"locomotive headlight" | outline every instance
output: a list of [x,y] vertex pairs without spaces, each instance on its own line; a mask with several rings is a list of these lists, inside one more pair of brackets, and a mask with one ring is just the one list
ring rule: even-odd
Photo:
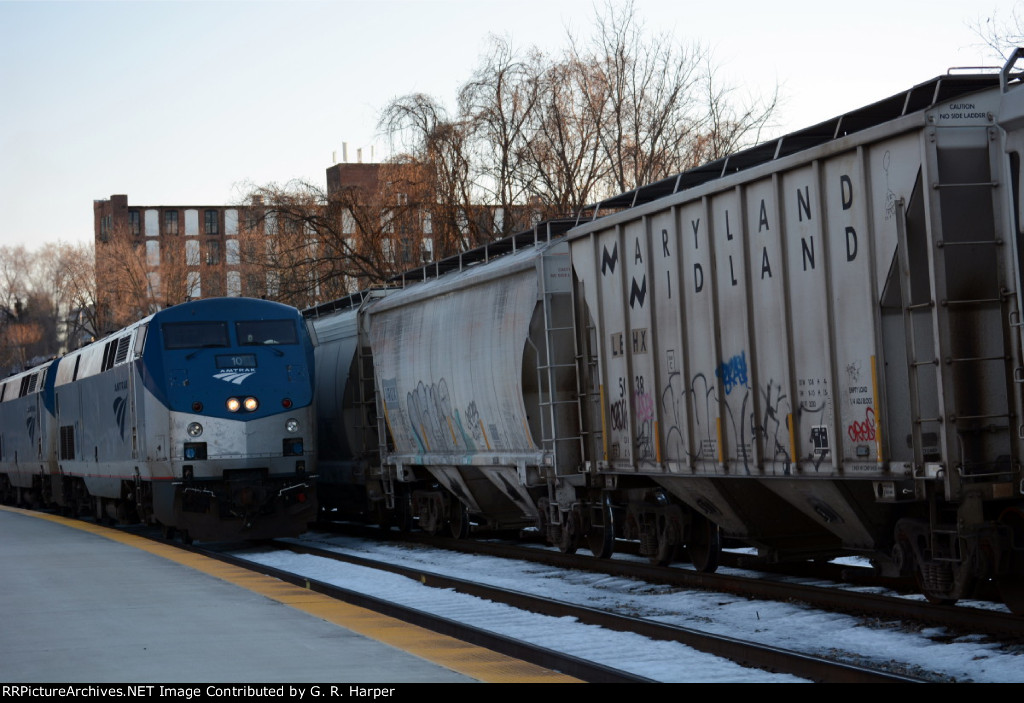
[[232,397],[227,400],[226,405],[227,409],[231,412],[238,412],[241,407],[241,402],[236,398]]
[[293,434],[299,431],[300,425],[299,421],[293,418],[289,418],[286,422],[286,431]]
[[201,424],[197,422],[191,422],[187,427],[187,432],[189,436],[194,437],[200,437],[203,433],[203,428]]
[[252,412],[256,410],[259,406],[257,399],[253,397],[247,397],[244,401],[244,406],[247,411]]

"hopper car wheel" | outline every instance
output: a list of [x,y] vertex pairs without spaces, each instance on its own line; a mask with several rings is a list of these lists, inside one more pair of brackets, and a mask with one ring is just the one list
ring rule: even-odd
[[720,531],[717,525],[700,514],[693,514],[690,538],[686,546],[688,552],[695,569],[700,572],[709,573],[716,571],[719,564],[721,545]]
[[562,553],[567,554],[573,554],[577,551],[579,544],[579,535],[578,520],[574,511],[570,511],[564,514],[557,546]]
[[650,557],[651,562],[659,566],[667,566],[675,561],[680,543],[680,538],[677,525],[673,520],[668,520],[663,530],[659,531],[657,543],[657,550],[655,554]]
[[452,537],[456,539],[463,539],[469,536],[470,530],[470,522],[467,507],[459,501],[451,506],[451,517],[449,525]]
[[443,502],[440,494],[435,492],[430,492],[420,504],[420,516],[419,525],[425,532],[431,536],[437,536],[441,531],[444,525],[443,508]]
[[612,557],[614,549],[614,522],[613,515],[610,505],[610,498],[606,496],[600,508],[602,525],[590,524],[586,537],[588,547],[595,557],[603,559]]

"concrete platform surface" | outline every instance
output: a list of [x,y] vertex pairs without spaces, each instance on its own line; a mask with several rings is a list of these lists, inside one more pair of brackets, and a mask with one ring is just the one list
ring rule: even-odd
[[[312,682],[371,683],[505,681],[526,680],[555,682],[551,671],[522,679],[514,664],[487,650],[457,653],[452,661],[440,656],[447,649],[477,649],[453,640],[433,642],[435,635],[390,619],[330,601],[308,591],[240,570],[236,577],[227,575],[233,568],[205,558],[209,566],[184,564],[181,551],[159,544],[155,550],[125,542],[124,533],[88,523],[7,508],[0,509],[0,683],[51,682],[183,682]],[[356,630],[372,634],[365,637],[342,623],[348,620]]]

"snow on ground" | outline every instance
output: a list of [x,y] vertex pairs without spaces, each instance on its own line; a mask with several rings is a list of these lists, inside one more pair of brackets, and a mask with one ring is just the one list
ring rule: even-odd
[[[929,628],[826,612],[800,604],[754,601],[739,596],[644,583],[624,578],[410,545],[398,545],[345,536],[310,533],[303,537],[340,552],[407,565],[438,573],[598,608],[853,663],[895,662],[899,672],[941,681],[1024,682],[1024,645],[1004,646],[980,636],[951,637],[943,628]],[[309,556],[269,550],[238,553],[255,561],[409,606],[665,682],[792,682],[800,679],[747,668],[676,643],[667,643],[578,623],[573,619],[535,615],[451,591],[427,587],[404,577]]]

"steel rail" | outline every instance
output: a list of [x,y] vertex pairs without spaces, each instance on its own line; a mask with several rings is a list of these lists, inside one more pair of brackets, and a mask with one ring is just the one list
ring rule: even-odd
[[501,635],[408,607],[283,570],[203,547],[175,545],[204,556],[273,577],[344,602],[379,613],[479,646],[592,683],[653,683],[651,679],[619,670]]
[[[714,573],[702,573],[688,569],[668,567],[617,559],[604,559],[518,545],[434,537],[425,544],[445,549],[508,558],[520,559],[557,567],[639,579],[649,582],[728,593],[759,599],[786,601],[796,600],[813,606],[877,617],[897,618],[927,623],[976,633],[1016,637],[1024,636],[1024,617],[1002,611],[951,605],[936,604],[924,601],[849,590],[840,586],[828,587],[796,583],[770,578],[755,578]],[[749,565],[741,568],[757,570],[757,565]]]
[[921,679],[838,662],[781,648],[619,614],[443,575],[416,568],[406,567],[338,552],[298,542],[275,540],[273,546],[295,552],[344,562],[401,575],[431,587],[448,589],[552,617],[574,617],[580,622],[618,631],[634,633],[653,639],[678,642],[700,651],[731,660],[743,666],[785,673],[819,682],[840,683],[921,682]]

